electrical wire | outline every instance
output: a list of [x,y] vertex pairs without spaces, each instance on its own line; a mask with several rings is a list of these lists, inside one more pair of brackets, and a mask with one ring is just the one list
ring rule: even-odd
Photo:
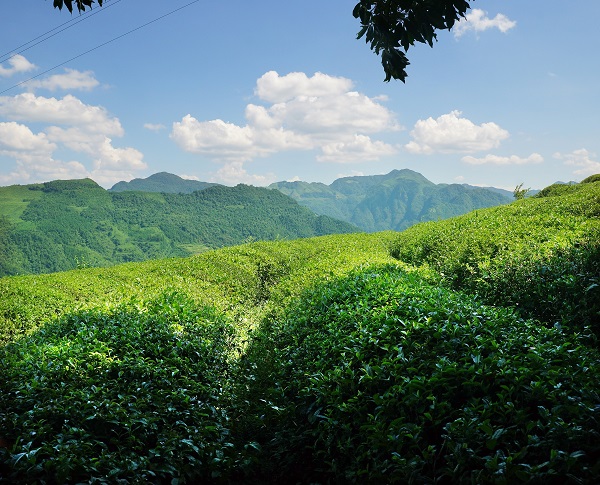
[[[78,18],[73,18],[70,20],[61,24],[54,28],[23,44],[15,48],[0,55],[0,63],[3,63],[51,38],[88,19],[97,14],[105,11],[110,7],[122,1],[123,0],[113,0],[111,3],[107,4],[102,8],[87,11]],[[42,39],[37,42],[34,42],[39,39]],[[68,25],[62,29],[61,27]],[[57,29],[61,29],[56,33]]]
[[167,13],[148,22],[120,35],[109,40],[95,47],[50,68],[24,81],[18,83],[0,92],[1,95],[11,90],[48,73],[62,66],[109,44],[143,28],[167,17],[181,10],[201,1],[199,0],[195,0],[191,2]]

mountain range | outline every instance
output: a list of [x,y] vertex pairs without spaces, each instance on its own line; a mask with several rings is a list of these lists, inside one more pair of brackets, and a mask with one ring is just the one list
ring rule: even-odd
[[294,239],[329,234],[359,232],[358,228],[348,223],[314,213],[291,198],[277,191],[245,185],[230,187],[216,185],[191,193],[166,193],[131,191],[119,192],[107,191],[89,179],[47,182],[40,184],[0,187],[0,276],[17,274],[57,272],[83,266],[106,266],[126,262],[188,255],[254,240]]
[[[384,175],[358,176],[339,178],[329,185],[316,182],[311,183],[299,181],[273,183],[269,187],[291,197],[317,214],[324,215],[350,223],[367,232],[374,232],[384,230],[402,230],[419,222],[442,219],[466,213],[472,210],[504,204],[512,200],[513,192],[493,187],[479,187],[463,184],[435,184],[419,173],[408,169],[393,171]],[[135,179],[130,182],[119,182],[109,190],[114,191],[137,190],[151,192],[172,192],[187,193],[197,190],[203,190],[212,184],[204,182],[183,179],[175,175],[161,172],[144,179]]]
[[505,204],[511,201],[511,192],[496,189],[454,184],[435,184],[416,172],[404,169],[383,175],[343,177],[330,184],[301,182],[280,182],[261,188],[241,184],[234,187],[186,179],[164,172],[146,178],[117,183],[107,191],[90,179],[53,181],[40,184],[0,187],[0,276],[14,274],[56,272],[83,266],[105,266],[126,262],[188,255],[252,240],[294,239],[328,234],[390,230],[400,231],[419,222],[447,218],[481,208]]
[[512,200],[512,192],[457,184],[435,184],[419,173],[406,169],[393,171],[385,175],[344,177],[336,180],[331,184],[299,182],[279,182],[269,186],[295,199],[318,214],[328,215],[355,225],[367,232],[373,232],[385,230],[402,230],[419,222],[444,219],[482,208],[505,204]]

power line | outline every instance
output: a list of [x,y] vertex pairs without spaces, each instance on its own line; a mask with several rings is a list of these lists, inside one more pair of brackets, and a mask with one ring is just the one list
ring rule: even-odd
[[[0,63],[3,63],[41,43],[86,20],[97,14],[105,11],[110,7],[122,1],[123,0],[114,0],[114,1],[100,9],[90,10],[87,11],[78,18],[72,18],[68,21],[61,24],[56,27],[13,49],[6,52],[0,56]],[[42,39],[35,43],[34,43],[37,39]],[[62,29],[61,27],[68,25]],[[57,29],[61,29],[56,33]],[[19,50],[24,47],[26,48]]]
[[171,11],[142,25],[111,39],[68,60],[56,65],[53,67],[26,80],[16,84],[0,92],[1,95],[13,89],[48,73],[62,66],[113,42],[162,19],[196,3],[197,3],[201,0],[195,0],[185,5]]

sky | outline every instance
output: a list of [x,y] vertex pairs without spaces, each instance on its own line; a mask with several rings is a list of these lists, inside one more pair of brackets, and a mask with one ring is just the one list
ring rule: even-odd
[[578,181],[600,171],[600,41],[595,20],[600,17],[600,1],[586,0],[571,3],[555,0],[475,0],[466,18],[449,31],[440,31],[435,46],[416,45],[410,49],[407,83],[392,80],[387,84],[380,60],[357,35],[361,25],[351,14],[357,0],[304,1],[110,0],[83,15],[53,8],[51,0],[23,0],[5,5],[0,22],[0,186],[89,177],[104,187],[165,171],[187,178],[230,185],[241,183],[262,186],[281,180],[329,183],[343,176],[383,174],[405,168],[417,171],[435,183],[464,183],[513,189],[518,185],[539,189],[558,181]]

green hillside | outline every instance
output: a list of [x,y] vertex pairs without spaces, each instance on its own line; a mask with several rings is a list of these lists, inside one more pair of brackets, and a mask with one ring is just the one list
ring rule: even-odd
[[152,192],[177,193],[191,193],[199,190],[203,190],[207,188],[219,184],[184,179],[176,175],[165,172],[161,172],[152,175],[144,179],[138,178],[132,180],[128,182],[122,181],[117,183],[109,190],[115,192],[133,191]]
[[107,192],[90,179],[83,180],[57,181],[34,185],[5,187],[0,188],[0,276],[23,273],[39,273],[69,270],[81,266],[107,266],[119,263],[193,254],[212,248],[238,244],[248,240],[290,239],[328,234],[353,232],[358,230],[347,223],[316,215],[282,194],[265,189],[241,185],[234,187],[215,186],[189,194],[174,194],[130,191],[122,192]]
[[422,223],[403,232],[359,233],[292,240],[248,243],[182,258],[130,263],[109,268],[87,268],[62,273],[0,277],[0,483],[473,483],[596,484],[600,480],[600,183],[591,177],[586,183],[545,188],[539,196],[437,222]]
[[506,204],[511,200],[505,193],[477,187],[454,184],[434,184],[419,173],[406,169],[393,171],[385,175],[346,177],[338,179],[330,185],[319,183],[295,182],[278,182],[269,186],[293,198],[316,213],[326,215],[349,222],[368,232],[387,230],[402,230],[419,222],[444,219],[465,213],[476,209]]

